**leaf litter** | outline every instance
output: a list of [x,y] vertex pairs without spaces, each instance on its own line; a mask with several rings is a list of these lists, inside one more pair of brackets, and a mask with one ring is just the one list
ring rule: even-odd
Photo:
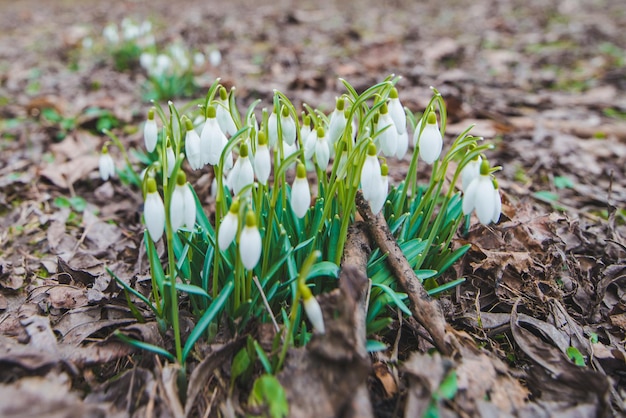
[[[441,416],[609,416],[624,413],[626,314],[626,178],[625,68],[620,27],[626,23],[612,2],[562,2],[557,5],[534,1],[477,2],[463,9],[435,2],[395,2],[393,7],[353,2],[296,5],[294,10],[282,10],[270,3],[249,10],[233,4],[212,8],[198,2],[181,9],[161,0],[144,5],[127,2],[105,7],[94,2],[68,5],[52,3],[29,8],[29,0],[4,6],[0,47],[6,59],[0,86],[3,158],[0,162],[0,391],[2,416],[28,416],[54,410],[54,416],[187,416],[243,414],[247,407],[246,384],[237,385],[237,396],[228,396],[229,364],[242,342],[229,337],[219,346],[198,345],[198,357],[192,361],[187,404],[178,402],[175,371],[152,356],[135,351],[114,337],[115,330],[166,348],[172,341],[161,335],[149,311],[139,303],[143,324],[129,311],[123,291],[108,277],[105,266],[143,293],[148,292],[139,216],[141,199],[117,182],[101,184],[97,174],[97,153],[105,139],[93,132],[94,116],[85,111],[92,106],[110,111],[121,123],[138,126],[147,105],[141,102],[142,73],[117,73],[107,64],[79,51],[83,38],[126,16],[177,16],[159,35],[164,40],[179,37],[196,46],[215,44],[224,56],[223,68],[205,74],[206,86],[217,76],[238,87],[238,97],[268,99],[274,87],[284,91],[298,103],[331,104],[340,87],[336,77],[345,77],[359,89],[393,72],[403,76],[404,104],[415,112],[423,108],[431,84],[444,94],[452,117],[448,134],[475,122],[477,135],[499,138],[493,159],[503,168],[504,214],[498,226],[474,227],[454,245],[472,244],[456,273],[469,279],[453,293],[439,297],[449,335],[457,342],[449,355],[432,354],[428,331],[411,319],[392,325],[398,335],[390,353],[367,356],[357,327],[359,303],[327,321],[338,332],[291,353],[280,377],[291,405],[290,416],[310,416],[313,407],[329,416],[419,416],[433,410]],[[47,108],[76,125],[69,129],[44,117]],[[131,129],[122,137],[131,144],[140,144],[140,135]],[[336,295],[321,303],[325,313],[332,312]]]

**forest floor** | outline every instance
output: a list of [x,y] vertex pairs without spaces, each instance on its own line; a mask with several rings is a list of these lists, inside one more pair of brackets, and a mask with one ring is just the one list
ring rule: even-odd
[[[149,329],[135,324],[123,294],[104,269],[142,281],[147,277],[141,218],[142,194],[117,180],[102,182],[98,173],[98,156],[105,138],[98,129],[111,127],[130,149],[142,145],[141,127],[150,104],[145,100],[146,74],[138,67],[117,72],[107,54],[87,47],[86,39],[101,43],[103,27],[129,17],[138,22],[151,20],[158,45],[178,40],[201,51],[220,50],[221,63],[206,66],[196,79],[201,98],[216,77],[237,89],[237,101],[246,105],[259,98],[268,107],[275,88],[286,94],[298,107],[305,103],[330,112],[344,88],[338,78],[347,79],[359,92],[393,74],[403,76],[397,85],[404,107],[421,113],[431,97],[431,85],[439,90],[448,105],[449,121],[444,144],[474,123],[473,134],[494,141],[489,161],[504,168],[498,175],[503,198],[503,214],[498,225],[476,225],[454,245],[471,243],[471,248],[454,270],[467,281],[439,299],[451,334],[460,342],[453,356],[431,354],[424,329],[412,321],[392,325],[394,350],[370,355],[365,397],[376,417],[420,416],[433,401],[440,416],[623,416],[626,412],[626,121],[626,6],[617,0],[575,0],[548,2],[541,0],[417,1],[319,1],[227,2],[105,1],[0,1],[0,417],[181,416],[168,368],[154,356],[143,356],[110,335],[118,328],[150,341]],[[190,416],[237,416],[245,413],[246,386],[228,392],[229,363],[234,351],[227,345],[211,352],[216,363],[189,409]],[[335,416],[361,416],[356,405],[347,406],[344,388],[336,382],[325,390],[343,395],[323,399]],[[456,370],[457,390],[450,400],[438,391],[450,368]],[[200,197],[210,206],[210,172],[195,179]],[[295,408],[289,416],[319,416]],[[409,164],[390,160],[400,174]]]

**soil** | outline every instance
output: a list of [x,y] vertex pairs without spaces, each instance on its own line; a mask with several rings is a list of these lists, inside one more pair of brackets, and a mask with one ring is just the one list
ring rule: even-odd
[[[497,225],[476,225],[454,245],[472,244],[454,272],[467,281],[437,300],[445,317],[448,350],[434,350],[427,328],[411,318],[392,324],[391,350],[369,355],[361,352],[362,334],[346,332],[359,321],[358,302],[361,283],[349,281],[323,302],[346,312],[347,323],[336,325],[354,350],[330,354],[320,343],[290,352],[290,362],[281,378],[292,406],[290,416],[422,416],[434,410],[441,416],[622,416],[626,411],[626,120],[626,6],[612,0],[572,0],[553,2],[535,0],[423,1],[294,1],[222,2],[193,0],[183,3],[141,0],[108,2],[0,0],[0,347],[0,416],[237,416],[252,412],[247,404],[249,384],[229,390],[229,363],[246,338],[235,338],[219,347],[203,345],[194,359],[186,404],[178,399],[174,366],[152,356],[142,356],[111,334],[120,329],[146,341],[165,344],[156,324],[135,322],[123,294],[106,272],[107,267],[145,291],[150,281],[142,243],[141,194],[118,181],[101,182],[98,172],[98,154],[106,139],[98,130],[105,122],[129,148],[142,146],[141,124],[150,105],[145,99],[146,74],[137,66],[119,72],[104,52],[86,48],[86,40],[99,40],[105,25],[129,17],[138,22],[150,19],[159,46],[178,41],[202,51],[220,50],[222,63],[207,66],[195,77],[200,98],[218,76],[226,87],[237,86],[237,101],[246,106],[258,98],[269,107],[274,89],[284,92],[298,107],[305,103],[329,112],[344,89],[338,78],[347,79],[359,92],[393,74],[403,76],[397,85],[404,107],[421,113],[436,86],[446,101],[450,119],[445,140],[450,140],[473,123],[473,133],[494,142],[489,161],[504,168],[498,176],[503,197],[503,215]],[[210,209],[209,174],[194,179],[203,200]],[[397,182],[407,172],[407,162],[390,161]],[[451,397],[442,389],[453,371],[458,385]]]

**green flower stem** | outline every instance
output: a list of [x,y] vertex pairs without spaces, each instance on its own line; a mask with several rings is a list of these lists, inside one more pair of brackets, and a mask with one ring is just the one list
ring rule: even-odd
[[300,305],[301,293],[299,289],[298,283],[304,283],[314,263],[316,262],[320,255],[320,251],[313,251],[304,262],[298,276],[297,280],[292,283],[291,286],[295,286],[294,296],[291,307],[288,326],[285,332],[285,336],[283,339],[283,345],[279,357],[277,366],[275,370],[281,370],[289,347],[293,339],[292,333],[295,328],[295,323]]

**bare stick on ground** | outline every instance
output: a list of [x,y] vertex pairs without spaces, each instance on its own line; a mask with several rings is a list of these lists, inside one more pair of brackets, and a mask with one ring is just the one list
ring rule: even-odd
[[429,333],[437,349],[444,355],[450,355],[453,350],[452,341],[453,337],[446,332],[446,322],[440,306],[437,301],[431,298],[414,272],[392,234],[382,214],[374,215],[360,191],[358,191],[356,198],[357,209],[364,220],[368,231],[372,239],[383,253],[388,253],[387,262],[392,271],[407,294],[411,302],[411,310],[416,319]]

